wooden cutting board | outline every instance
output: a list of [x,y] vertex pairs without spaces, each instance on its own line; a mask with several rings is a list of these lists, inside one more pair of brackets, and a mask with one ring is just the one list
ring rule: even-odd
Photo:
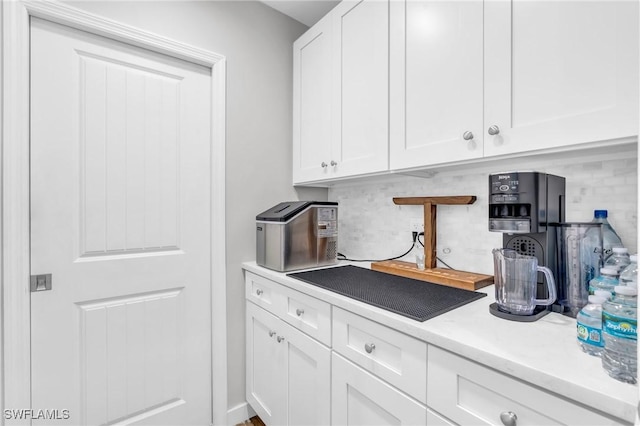
[[470,290],[475,290],[493,284],[493,276],[464,271],[441,268],[436,268],[419,270],[414,263],[394,260],[377,262],[371,264],[371,269],[382,272],[430,282],[443,285]]

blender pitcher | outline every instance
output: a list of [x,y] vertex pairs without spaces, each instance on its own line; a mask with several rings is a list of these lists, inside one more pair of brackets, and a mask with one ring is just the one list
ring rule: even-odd
[[[538,265],[536,257],[519,254],[516,250],[502,248],[492,250],[494,261],[494,278],[496,301],[499,310],[514,315],[532,315],[536,306],[541,305],[545,306],[553,304],[556,300],[556,287],[554,278],[549,268]],[[537,287],[537,271],[545,274],[549,297],[545,299],[536,299]]]

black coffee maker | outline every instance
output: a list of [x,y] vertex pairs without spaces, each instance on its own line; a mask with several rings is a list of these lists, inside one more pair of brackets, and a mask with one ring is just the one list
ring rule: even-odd
[[[521,254],[536,257],[539,265],[548,267],[556,278],[557,264],[555,227],[547,224],[565,222],[565,178],[540,172],[506,172],[489,174],[489,231],[503,233],[503,247],[513,249]],[[544,282],[542,273],[538,273],[538,298],[546,298],[548,291]]]

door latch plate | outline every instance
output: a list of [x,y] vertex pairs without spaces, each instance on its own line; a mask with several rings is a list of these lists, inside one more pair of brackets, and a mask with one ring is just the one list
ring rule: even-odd
[[52,274],[42,274],[38,275],[31,275],[30,280],[30,286],[31,292],[47,291],[52,289]]

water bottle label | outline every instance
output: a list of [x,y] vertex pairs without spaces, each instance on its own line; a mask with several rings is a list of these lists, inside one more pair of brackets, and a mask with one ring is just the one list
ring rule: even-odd
[[635,319],[617,316],[607,312],[603,312],[603,321],[602,328],[603,332],[616,337],[637,340],[637,319]]
[[589,345],[601,347],[603,344],[601,337],[601,330],[598,328],[594,328],[584,324],[577,322],[577,336],[580,341]]

